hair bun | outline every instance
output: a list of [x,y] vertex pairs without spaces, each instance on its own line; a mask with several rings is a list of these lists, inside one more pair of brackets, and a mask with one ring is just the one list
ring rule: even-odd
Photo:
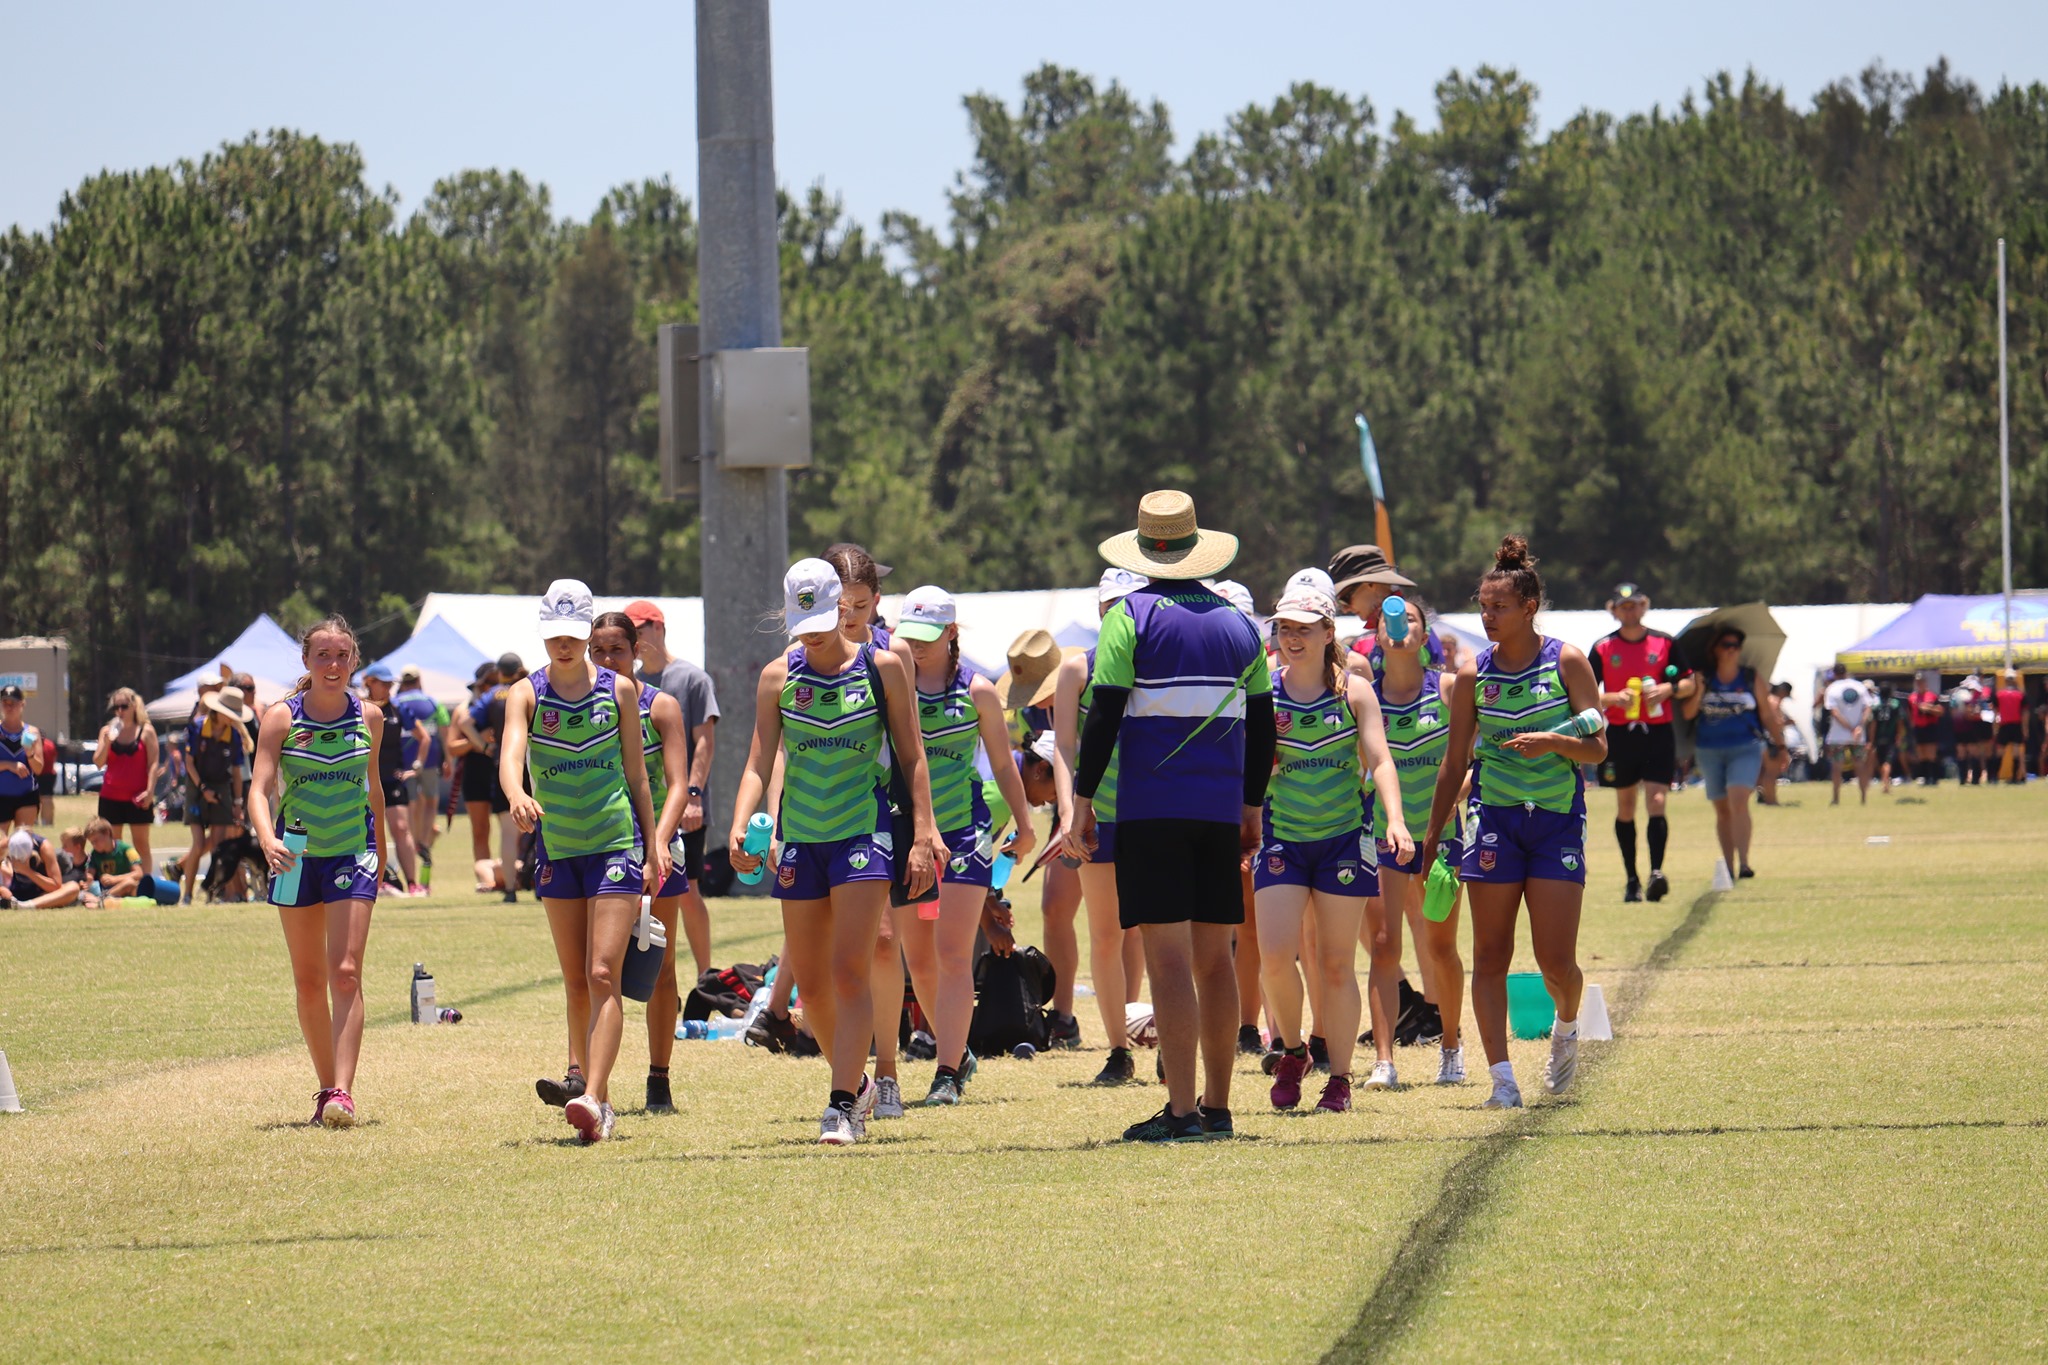
[[1496,569],[1510,571],[1532,569],[1536,562],[1530,554],[1527,539],[1521,535],[1509,534],[1504,536],[1496,554]]

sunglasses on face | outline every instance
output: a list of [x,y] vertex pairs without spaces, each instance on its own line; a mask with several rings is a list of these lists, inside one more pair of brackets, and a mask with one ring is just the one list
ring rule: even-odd
[[1741,642],[1733,639],[1724,639],[1716,643],[1716,650],[1735,649],[1741,648]]

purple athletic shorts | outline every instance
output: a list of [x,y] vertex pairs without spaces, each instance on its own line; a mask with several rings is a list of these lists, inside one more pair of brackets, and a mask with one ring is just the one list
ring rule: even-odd
[[[362,853],[327,856],[300,855],[301,871],[297,898],[289,904],[295,908],[353,900],[375,901],[378,895],[377,856],[373,849]],[[277,900],[274,876],[271,903],[281,905],[288,903]]]
[[775,874],[775,898],[795,900],[826,900],[832,888],[853,882],[890,880],[892,868],[892,841],[889,833],[885,831],[838,840],[809,843],[785,843]]
[[1308,841],[1287,841],[1272,837],[1269,822],[1265,841],[1257,852],[1253,869],[1254,891],[1273,886],[1304,886],[1322,894],[1367,897],[1380,894],[1370,834],[1364,827],[1327,839]]
[[1469,810],[1460,876],[1466,882],[1517,883],[1529,879],[1559,880],[1583,886],[1586,878],[1585,859],[1586,818],[1582,805],[1570,812],[1559,812],[1537,807],[1474,804]]
[[601,896],[641,896],[644,885],[644,863],[638,846],[590,854],[553,858],[547,854],[544,835],[535,844],[535,887],[538,898],[568,900],[589,899]]

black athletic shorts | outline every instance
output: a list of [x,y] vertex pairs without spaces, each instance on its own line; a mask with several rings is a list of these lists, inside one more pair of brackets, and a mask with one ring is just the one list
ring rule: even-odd
[[155,815],[153,806],[114,800],[101,794],[97,802],[97,815],[116,827],[137,825],[148,826],[155,822]]
[[2019,745],[2023,743],[2023,725],[2019,722],[2000,722],[1997,731],[1996,742],[2000,745]]
[[384,802],[388,810],[409,805],[412,795],[410,782],[392,775],[380,775],[380,783],[382,787]]
[[472,753],[463,757],[461,781],[462,797],[465,804],[487,802],[494,813],[503,813],[509,810],[509,801],[498,779],[498,765],[496,759],[486,754]]
[[1608,756],[1600,768],[1600,786],[1624,789],[1645,782],[1673,785],[1676,779],[1676,748],[1674,728],[1670,723],[1639,727],[1624,725],[1610,727],[1607,733]]
[[1114,863],[1122,927],[1187,922],[1236,925],[1244,922],[1241,870],[1240,828],[1239,824],[1177,819],[1128,819],[1120,816],[1116,825],[1117,859]]

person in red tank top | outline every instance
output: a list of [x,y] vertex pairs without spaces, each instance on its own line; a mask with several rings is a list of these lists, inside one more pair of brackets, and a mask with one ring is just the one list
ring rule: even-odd
[[2018,672],[2009,668],[2003,675],[1994,696],[1997,718],[1996,740],[1999,753],[1999,780],[2011,784],[2023,784],[2026,776],[2023,752],[2025,705],[2025,694]]
[[1698,688],[1691,669],[1678,655],[1674,638],[1643,624],[1651,599],[1632,581],[1618,584],[1606,605],[1620,627],[1596,643],[1589,656],[1608,721],[1608,757],[1600,771],[1601,784],[1616,790],[1615,834],[1627,874],[1624,901],[1642,901],[1646,890],[1637,870],[1635,813],[1637,790],[1643,787],[1648,811],[1649,901],[1661,900],[1670,886],[1660,868],[1669,836],[1665,810],[1670,787],[1676,779],[1676,740],[1672,722],[1680,704]]
[[146,874],[154,870],[150,839],[155,816],[153,790],[160,763],[159,738],[136,691],[123,686],[109,697],[110,719],[100,731],[94,761],[105,773],[98,799],[98,816],[114,826],[117,838],[122,825],[128,826],[129,840]]

